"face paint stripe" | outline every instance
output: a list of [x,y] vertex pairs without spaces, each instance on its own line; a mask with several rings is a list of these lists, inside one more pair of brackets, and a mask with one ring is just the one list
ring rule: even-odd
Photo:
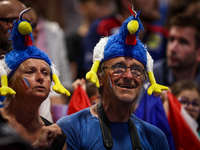
[[109,77],[109,83],[112,90],[114,85],[110,75],[109,75],[108,79]]
[[22,81],[23,84],[26,90],[27,89],[31,86],[30,85],[27,79],[25,77]]

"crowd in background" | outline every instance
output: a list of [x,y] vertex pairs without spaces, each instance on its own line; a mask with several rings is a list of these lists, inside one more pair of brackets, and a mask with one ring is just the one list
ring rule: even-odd
[[[55,123],[60,118],[67,115],[70,110],[70,114],[92,105],[100,101],[98,90],[95,85],[90,83],[85,80],[85,76],[92,66],[92,57],[93,49],[99,41],[101,37],[113,35],[117,33],[122,24],[130,14],[128,7],[132,4],[137,12],[141,12],[139,17],[144,27],[144,31],[139,34],[139,38],[146,46],[154,60],[154,66],[155,78],[158,83],[170,87],[170,93],[173,93],[187,113],[184,116],[190,120],[185,122],[191,122],[191,116],[195,124],[189,125],[199,142],[200,132],[200,97],[200,91],[198,86],[200,85],[200,46],[198,40],[200,40],[200,5],[200,0],[121,0],[33,0],[19,0],[26,5],[32,8],[30,14],[30,21],[37,24],[33,33],[36,46],[45,52],[55,64],[60,73],[60,81],[71,93],[72,97],[61,96],[52,91],[47,99],[49,102],[40,107],[39,113],[43,114],[48,120]],[[139,114],[147,108],[141,104],[145,99],[150,101],[151,97],[146,96],[146,90],[148,86],[148,79],[142,91],[140,96],[134,106],[133,111]],[[163,92],[159,95],[154,95],[156,98],[161,97],[161,103],[164,111],[166,116],[171,116],[170,111],[171,106],[170,97],[167,92]],[[185,24],[181,23],[181,18],[188,17]],[[82,102],[79,97],[87,99],[87,102]],[[148,118],[138,115],[140,117],[148,122]],[[175,92],[179,88],[180,92]],[[171,145],[170,149],[173,149],[173,145]],[[72,111],[70,107],[74,107]],[[77,93],[75,98],[74,94]],[[180,87],[185,86],[185,88]]]

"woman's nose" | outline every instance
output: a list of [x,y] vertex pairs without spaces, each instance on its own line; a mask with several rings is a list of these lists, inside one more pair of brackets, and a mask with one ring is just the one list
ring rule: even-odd
[[44,81],[44,75],[40,72],[38,72],[36,76],[37,76],[36,79],[37,77],[37,81],[42,82]]

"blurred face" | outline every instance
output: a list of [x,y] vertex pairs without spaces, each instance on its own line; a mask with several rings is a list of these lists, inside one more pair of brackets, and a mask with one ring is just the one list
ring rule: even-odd
[[113,12],[112,6],[111,3],[112,5],[112,0],[87,0],[86,2],[82,3],[81,4],[82,12],[86,18],[87,17],[90,21],[94,21],[92,20],[103,17],[109,15]]
[[[143,74],[138,78],[133,76],[133,75],[131,72],[130,68],[127,68],[125,72],[122,74],[118,74],[115,72],[114,71],[112,67],[111,67],[103,69],[105,70],[104,74],[100,77],[99,78],[100,86],[103,86],[103,92],[108,96],[119,101],[127,103],[131,103],[135,101],[139,95],[144,82],[144,74]],[[117,63],[122,63],[126,65],[126,66],[130,66],[137,65],[143,68],[144,70],[144,67],[142,63],[132,58],[128,57],[117,57],[108,60],[105,62],[104,67],[107,66],[111,66]]]
[[[6,47],[9,42],[8,41],[8,30],[12,28],[12,22],[14,19],[18,19],[19,17],[20,12],[26,8],[21,2],[17,1],[1,1],[0,4],[0,18],[9,18],[10,20],[8,24],[7,21],[0,20],[0,47],[5,50],[6,50],[7,47]],[[25,15],[24,13],[23,18],[27,18],[26,13]]]
[[27,13],[27,14],[30,18],[29,22],[30,20],[33,26],[34,23],[35,28],[34,29],[32,28],[33,29],[32,34],[33,32],[33,38],[36,43],[38,35],[38,34],[40,30],[40,29],[37,25],[38,21],[38,17],[34,9],[32,9],[28,12]]
[[22,96],[41,98],[43,101],[48,96],[50,89],[50,80],[51,82],[50,75],[50,70],[49,66],[44,60],[38,59],[27,59],[19,66],[14,75],[14,79],[11,85],[11,89],[12,87],[16,92],[17,93],[16,96]]
[[159,5],[159,0],[131,0],[130,3],[131,4],[133,4],[134,8],[139,11],[140,10],[142,9],[140,16],[141,19],[148,21],[154,21],[159,19],[160,18]]
[[194,89],[190,90],[185,90],[181,92],[177,95],[178,100],[182,103],[180,104],[185,108],[189,115],[193,117],[196,121],[198,119],[200,107],[200,96],[196,90]]
[[167,62],[170,67],[179,70],[181,70],[189,68],[195,64],[196,62],[197,64],[198,51],[196,48],[195,38],[195,34],[196,30],[191,27],[184,27],[172,26],[169,31],[169,38],[167,46]]

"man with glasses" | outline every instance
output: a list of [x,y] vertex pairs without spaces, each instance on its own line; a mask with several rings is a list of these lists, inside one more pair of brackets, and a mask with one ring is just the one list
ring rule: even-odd
[[170,19],[169,26],[169,37],[167,45],[166,58],[161,60],[157,61],[154,66],[154,72],[156,80],[159,84],[162,84],[166,86],[169,86],[176,81],[187,79],[193,80],[199,84],[200,84],[200,41],[200,18],[197,16],[183,14],[179,14],[174,16]]
[[[0,1],[0,56],[1,56],[12,50],[11,44],[12,46],[12,44],[9,39],[9,35],[8,30],[12,28],[13,22],[14,20],[19,18],[19,16],[20,12],[26,8],[26,6],[20,2],[16,0],[2,0],[4,1]],[[23,15],[24,19],[30,20],[27,14]]]
[[[9,38],[10,38],[9,31],[12,27],[13,23],[14,20],[19,18],[19,16],[20,12],[24,10],[26,7],[25,5],[18,1],[13,0],[2,0],[4,1],[0,1],[0,59],[4,58],[3,57],[2,55],[4,55],[10,51],[12,50],[12,43]],[[0,107],[3,107],[4,96],[0,96]],[[24,14],[24,16],[27,20],[28,18],[27,14]]]
[[[10,37],[9,30],[11,30],[12,29],[13,21],[20,18],[19,17],[20,12],[27,8],[25,5],[17,0],[2,0],[4,1],[0,1],[0,59],[7,53],[12,50],[12,41],[10,41]],[[40,115],[52,122],[53,121],[52,118],[50,110],[50,100],[48,97],[42,104],[39,110]],[[36,28],[36,23],[30,21],[32,21],[31,11],[23,15],[23,19],[28,20],[31,25],[33,30]],[[4,96],[0,96],[0,108],[4,106],[3,102],[5,97]]]
[[143,149],[165,150],[169,149],[166,138],[163,132],[156,127],[149,124],[141,120],[131,113],[132,106],[140,94],[140,92],[146,79],[146,71],[151,82],[151,85],[148,91],[149,95],[153,92],[159,92],[164,89],[168,89],[166,87],[156,84],[152,70],[153,61],[146,48],[138,38],[138,33],[142,27],[138,16],[136,12],[130,8],[132,14],[122,25],[118,34],[109,37],[105,37],[101,39],[94,49],[93,58],[94,62],[91,71],[86,74],[87,79],[99,86],[99,93],[101,98],[101,102],[78,112],[60,119],[56,122],[60,126],[67,136],[67,146],[68,150],[73,149],[130,149],[136,149],[140,150]]

